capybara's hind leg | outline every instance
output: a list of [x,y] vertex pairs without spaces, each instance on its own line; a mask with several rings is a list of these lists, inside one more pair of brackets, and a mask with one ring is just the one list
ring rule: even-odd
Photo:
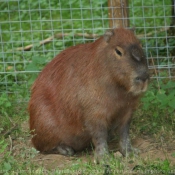
[[75,151],[74,152],[73,148],[70,147],[65,145],[59,145],[59,147],[58,145],[56,149],[58,152],[59,153],[63,155],[70,156],[74,155]]

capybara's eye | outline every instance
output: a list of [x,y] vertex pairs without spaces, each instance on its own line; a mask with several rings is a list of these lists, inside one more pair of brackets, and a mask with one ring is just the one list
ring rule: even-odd
[[122,53],[117,49],[115,50],[118,55],[121,56],[122,56]]
[[136,81],[140,81],[142,79],[140,77],[136,77]]

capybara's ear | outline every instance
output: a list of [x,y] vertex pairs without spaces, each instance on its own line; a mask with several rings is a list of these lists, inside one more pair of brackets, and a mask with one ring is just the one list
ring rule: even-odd
[[133,50],[131,53],[134,59],[138,61],[140,61],[141,60],[140,55],[137,50]]
[[108,44],[111,38],[114,34],[114,30],[112,29],[110,29],[106,31],[104,35],[104,39]]

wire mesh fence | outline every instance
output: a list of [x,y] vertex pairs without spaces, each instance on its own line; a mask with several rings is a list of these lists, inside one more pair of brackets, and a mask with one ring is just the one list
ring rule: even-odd
[[[110,28],[110,21],[115,19],[116,17],[109,15],[109,11],[112,10],[119,11],[120,14],[124,15],[121,6],[124,1],[120,0],[120,6],[113,5],[114,0],[100,0],[96,1],[90,0],[34,0],[0,0],[0,93],[5,92],[15,94],[21,94],[24,98],[28,96],[29,88],[38,74],[47,63],[57,54],[67,47],[81,43],[85,43],[93,41],[105,32],[105,30]],[[143,0],[133,0],[128,2],[127,11],[128,9],[128,19],[131,27],[136,27],[136,34],[141,40],[144,48],[152,78],[163,79],[161,78],[175,79],[175,39],[174,41],[175,34],[174,23],[175,25],[174,6],[173,1],[167,0],[151,0],[147,1]]]

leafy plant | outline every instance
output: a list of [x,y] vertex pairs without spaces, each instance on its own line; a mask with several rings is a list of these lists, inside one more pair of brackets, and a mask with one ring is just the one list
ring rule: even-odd
[[[33,60],[26,66],[25,70],[29,72],[38,72],[43,68],[46,63],[46,57],[42,57],[41,55],[41,57],[37,56],[35,56],[31,59]],[[29,74],[28,83],[29,86],[33,83],[37,76],[37,74]]]
[[0,95],[0,115],[4,115],[7,116],[9,111],[9,109],[12,105],[8,98],[8,95],[5,93],[4,93]]
[[133,168],[133,172],[138,172],[140,175],[140,173],[143,174],[141,173],[146,174],[167,174],[171,172],[170,162],[166,159],[162,161],[160,160],[159,160],[156,162],[152,163],[152,161],[150,164],[143,166],[145,165],[137,165]]
[[143,107],[141,108],[145,111],[153,111],[153,117],[157,118],[158,117],[163,113],[167,113],[167,115],[172,114],[175,110],[175,82],[171,81],[169,81],[166,83],[160,81],[160,88],[159,90],[157,86],[155,89],[154,84],[150,85],[150,88],[142,99]]
[[135,117],[133,121],[133,128],[136,124],[138,126],[139,124],[138,130],[139,128],[139,133],[145,133],[149,135],[161,132],[162,127],[163,127],[167,128],[170,132],[171,130],[175,131],[175,114],[174,116],[175,106],[174,104],[175,100],[175,92],[174,90],[175,86],[175,82],[171,81],[160,81],[158,85],[156,81],[152,81],[150,85],[148,90],[142,98],[141,100],[141,104],[139,108],[136,112]]

